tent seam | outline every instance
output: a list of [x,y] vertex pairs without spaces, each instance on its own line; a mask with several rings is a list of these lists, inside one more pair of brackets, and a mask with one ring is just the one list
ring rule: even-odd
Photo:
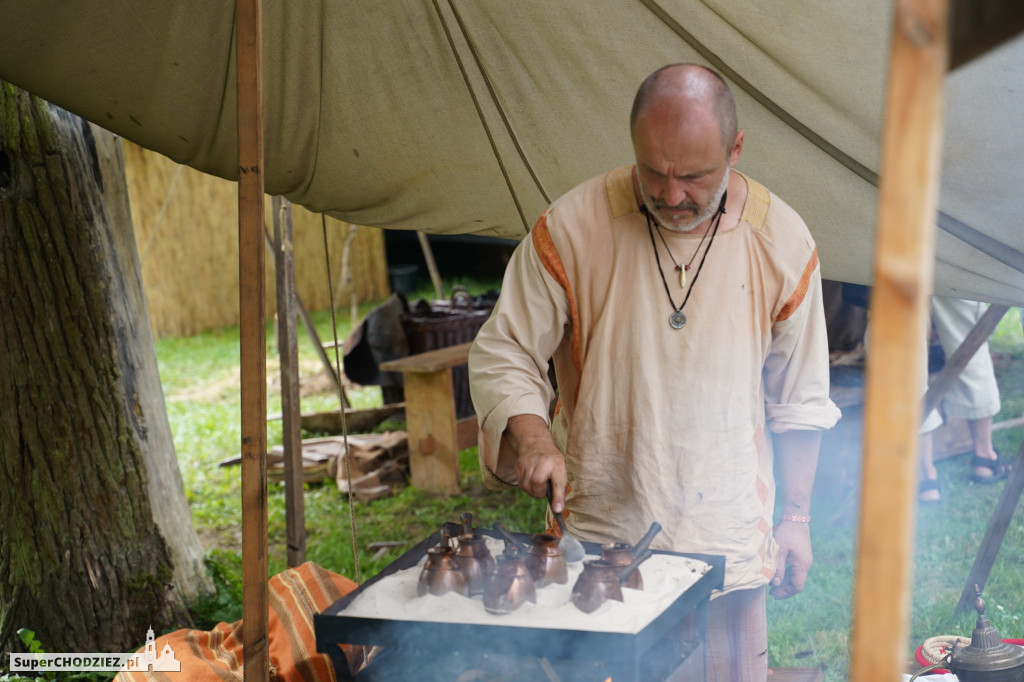
[[513,201],[520,216],[525,232],[529,232],[530,226],[511,181],[510,177],[496,145],[492,132],[485,119],[478,98],[469,81],[468,73],[455,45],[449,27],[442,14],[437,0],[432,0],[433,7],[447,39],[451,50],[467,88],[487,138]]
[[455,5],[453,0],[447,0],[449,6],[457,21],[475,62],[478,70],[487,88],[491,99],[519,156],[542,196],[548,205],[552,201],[529,160],[518,136],[514,130],[504,108],[500,102],[492,82],[485,69],[475,46]]

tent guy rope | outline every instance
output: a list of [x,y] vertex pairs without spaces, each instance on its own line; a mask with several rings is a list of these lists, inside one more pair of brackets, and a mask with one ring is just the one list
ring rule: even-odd
[[[342,383],[338,382],[337,387],[339,398],[343,439],[343,455],[348,494],[348,506],[352,543],[352,548],[354,563],[354,578],[356,583],[362,583],[361,577],[357,529],[355,517],[354,496],[351,473],[351,460],[349,448],[347,415],[345,407],[348,403]],[[331,271],[330,254],[327,236],[326,215],[321,214],[321,218],[327,281],[331,314],[331,323],[333,338],[333,347],[337,375],[340,379],[342,374],[335,308],[334,292],[330,275]]]

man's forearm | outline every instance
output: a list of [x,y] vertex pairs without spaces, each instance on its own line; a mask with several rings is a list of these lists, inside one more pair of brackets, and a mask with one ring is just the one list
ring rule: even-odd
[[516,456],[522,455],[528,449],[547,446],[554,447],[554,442],[547,424],[544,419],[536,415],[526,414],[513,416],[509,419],[503,437]]
[[783,514],[799,516],[809,516],[815,474],[817,465],[821,436],[821,431],[791,430],[775,435],[777,480],[780,491],[780,507]]

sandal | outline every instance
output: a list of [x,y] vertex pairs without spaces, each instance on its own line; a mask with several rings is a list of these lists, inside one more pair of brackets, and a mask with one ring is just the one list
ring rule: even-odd
[[[936,504],[941,502],[941,485],[937,479],[921,479],[919,485],[919,503],[924,504]],[[932,491],[937,491],[940,495],[933,499],[925,499],[920,497],[920,495]]]
[[[976,456],[972,456],[970,464],[972,471],[969,478],[974,482],[985,484],[994,483],[1004,479],[1007,477],[1012,467],[1010,460],[997,453],[997,457],[993,460]],[[986,468],[992,471],[992,475],[980,475],[973,471],[974,468]]]

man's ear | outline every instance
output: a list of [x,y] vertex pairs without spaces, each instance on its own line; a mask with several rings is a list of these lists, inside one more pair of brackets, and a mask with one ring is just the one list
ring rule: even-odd
[[737,132],[734,144],[729,154],[729,166],[734,167],[738,162],[741,156],[745,132],[741,130]]

